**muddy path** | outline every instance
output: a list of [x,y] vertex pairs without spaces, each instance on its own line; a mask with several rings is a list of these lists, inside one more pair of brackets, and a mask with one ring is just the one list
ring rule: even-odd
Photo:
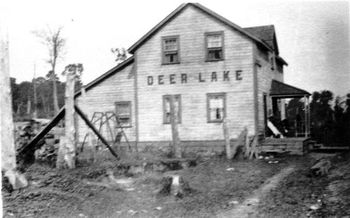
[[241,203],[239,204],[234,208],[228,211],[223,212],[218,214],[217,217],[222,218],[230,217],[231,218],[236,218],[255,217],[259,217],[257,207],[259,204],[261,199],[272,190],[276,188],[281,180],[282,180],[289,175],[295,170],[295,166],[293,165],[283,169],[277,174],[270,178],[259,188],[254,191],[252,195],[247,198]]

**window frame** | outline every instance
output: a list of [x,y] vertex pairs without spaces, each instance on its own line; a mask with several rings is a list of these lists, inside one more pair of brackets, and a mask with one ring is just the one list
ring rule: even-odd
[[[178,35],[173,35],[171,36],[165,36],[161,37],[161,47],[162,51],[161,53],[162,59],[162,65],[163,65],[180,64],[180,36]],[[165,40],[169,40],[170,39],[176,39],[177,47],[177,62],[166,62],[166,58],[165,57],[167,53],[170,53],[170,51],[165,51]]]
[[130,122],[129,120],[129,125],[121,125],[121,127],[126,128],[131,128],[132,126],[132,102],[130,101],[116,101],[115,103],[115,107],[116,117],[117,115],[119,119],[118,109],[118,105],[123,105],[128,104],[129,108],[129,114],[130,114],[129,118]]
[[[207,98],[207,123],[222,123],[224,119],[226,116],[227,111],[226,98],[226,93],[222,92],[220,93],[208,93],[206,94]],[[223,117],[221,120],[211,120],[210,117],[210,99],[214,97],[219,97],[217,96],[222,96],[223,100],[223,104],[224,108]]]
[[172,95],[163,95],[162,100],[163,98],[163,124],[171,124],[170,119],[168,123],[166,120],[166,99],[170,97],[170,96],[174,96],[174,98],[175,100],[178,96],[179,101],[178,118],[178,124],[181,124],[182,122],[182,105],[181,94],[176,94]]
[[[205,35],[205,42],[204,46],[205,50],[205,60],[206,62],[210,62],[223,61],[225,57],[224,50],[225,46],[224,41],[225,43],[224,36],[224,31],[217,31],[213,32],[205,32],[204,37]],[[208,36],[214,36],[216,35],[221,35],[221,41],[222,39],[221,45],[222,57],[219,59],[209,59],[209,55],[208,40]]]

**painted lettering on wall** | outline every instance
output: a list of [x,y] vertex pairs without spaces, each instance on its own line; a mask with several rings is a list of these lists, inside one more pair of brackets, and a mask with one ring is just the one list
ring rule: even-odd
[[[186,73],[165,75],[149,76],[147,76],[147,85],[151,86],[152,85],[156,84],[160,85],[169,84],[184,84],[190,82],[197,82],[201,83],[210,82],[219,82],[221,81],[226,82],[232,80],[230,79],[241,80],[243,79],[242,72],[242,70],[237,70],[236,69],[235,74],[232,79],[231,76],[230,71],[226,71],[218,72],[215,71],[207,73],[198,73],[191,76],[190,76]],[[188,81],[188,79],[189,78],[192,80]]]

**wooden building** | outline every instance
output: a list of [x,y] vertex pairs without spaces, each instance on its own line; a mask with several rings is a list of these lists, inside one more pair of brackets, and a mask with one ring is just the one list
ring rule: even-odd
[[[222,123],[224,116],[227,120],[231,139],[236,139],[243,129],[247,127],[249,135],[256,135],[265,136],[269,116],[273,115],[277,111],[283,111],[283,105],[279,99],[287,97],[298,97],[309,96],[308,92],[283,83],[283,69],[287,64],[279,53],[274,25],[242,28],[214,12],[197,3],[188,3],[180,6],[159,23],[128,49],[132,56],[96,79],[86,86],[86,91],[84,99],[79,91],[76,96],[76,102],[86,115],[91,119],[95,112],[114,111],[118,116],[129,141],[137,144],[141,149],[147,146],[168,147],[172,137],[171,132],[169,98],[173,94],[175,101],[175,106],[177,113],[179,134],[181,143],[185,150],[200,149],[209,149],[222,150],[224,146]],[[84,123],[78,120],[80,141],[84,138],[87,128]],[[103,133],[108,137],[107,128]]]

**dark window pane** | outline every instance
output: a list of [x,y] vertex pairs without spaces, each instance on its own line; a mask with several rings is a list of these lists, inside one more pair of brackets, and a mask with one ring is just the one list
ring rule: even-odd
[[178,61],[178,57],[177,53],[172,53],[168,54],[165,54],[164,62],[167,63],[177,63]]
[[222,59],[222,50],[221,48],[219,49],[212,49],[208,51],[208,59],[211,60],[218,60]]
[[116,115],[118,119],[120,125],[125,126],[131,126],[131,106],[130,102],[117,102],[116,105]]

